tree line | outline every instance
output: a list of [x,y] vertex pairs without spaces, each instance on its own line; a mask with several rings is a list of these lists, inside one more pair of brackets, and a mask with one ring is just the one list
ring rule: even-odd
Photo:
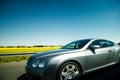
[[27,48],[40,47],[52,47],[61,46],[63,45],[40,45],[28,46],[23,46],[17,45],[19,46],[0,46],[0,48]]

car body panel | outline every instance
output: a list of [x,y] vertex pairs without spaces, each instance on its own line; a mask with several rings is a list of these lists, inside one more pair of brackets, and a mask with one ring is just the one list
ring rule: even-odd
[[109,63],[108,60],[109,59],[108,54],[108,50],[104,49],[106,50],[100,49],[96,49],[95,52],[93,52],[89,50],[88,51],[86,55],[87,61],[87,68],[89,69],[98,67]]
[[[74,62],[78,64],[81,69],[83,74],[84,74],[91,71],[107,66],[115,64],[118,62],[119,62],[120,58],[120,47],[116,44],[114,42],[114,46],[100,48],[92,50],[88,47],[94,42],[98,40],[101,40],[106,41],[108,40],[98,39],[90,39],[90,41],[86,43],[86,44],[83,48],[79,49],[61,49],[53,51],[45,52],[41,53],[37,53],[37,54],[31,56],[28,61],[26,65],[26,73],[31,75],[40,76],[42,80],[56,80],[56,79],[58,72],[58,71],[62,65],[63,64],[67,62]],[[41,61],[45,60],[47,62],[45,66],[45,67],[40,69],[39,67],[35,68],[32,67],[32,64],[37,60],[41,60]]]

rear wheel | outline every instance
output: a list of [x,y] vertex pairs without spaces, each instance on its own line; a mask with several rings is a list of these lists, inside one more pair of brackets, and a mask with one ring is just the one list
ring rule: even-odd
[[58,80],[70,80],[74,78],[76,76],[80,75],[81,74],[81,70],[79,66],[77,66],[79,65],[74,62],[67,62],[63,64],[60,68],[58,74]]
[[119,54],[118,63],[120,63],[120,56]]

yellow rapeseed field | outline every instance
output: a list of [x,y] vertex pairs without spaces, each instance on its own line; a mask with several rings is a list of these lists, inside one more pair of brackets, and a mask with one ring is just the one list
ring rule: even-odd
[[52,50],[56,50],[60,48],[60,46],[57,46],[53,47],[39,47],[25,48],[0,48],[0,54],[3,54],[8,53],[6,54],[10,53],[8,54],[13,53],[25,53],[29,52],[27,53],[32,52],[42,52]]

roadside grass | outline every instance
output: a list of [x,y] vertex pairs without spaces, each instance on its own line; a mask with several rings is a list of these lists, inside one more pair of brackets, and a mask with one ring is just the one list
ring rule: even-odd
[[[21,53],[19,54],[26,53],[31,53],[40,52],[44,52],[52,50],[56,50],[60,48],[60,46],[57,46],[53,47],[39,47],[25,48],[0,48],[0,54],[18,54]],[[15,55],[17,56],[0,56],[0,63],[4,63],[13,62],[17,62],[25,60],[29,60],[27,59],[31,56],[29,55],[23,55],[19,56]]]
[[0,63],[2,63],[15,62],[24,61],[29,59],[30,55],[28,56],[1,56],[0,59]]

